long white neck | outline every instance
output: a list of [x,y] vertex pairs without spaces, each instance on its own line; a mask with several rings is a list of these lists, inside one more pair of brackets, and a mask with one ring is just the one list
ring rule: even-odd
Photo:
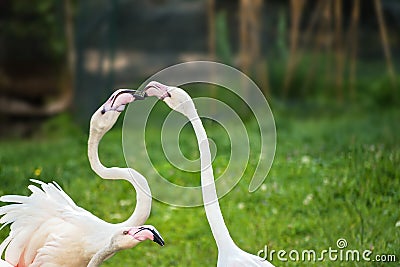
[[202,123],[195,109],[192,109],[188,117],[191,122],[195,132],[198,143],[200,153],[201,165],[201,182],[204,206],[207,218],[213,235],[219,250],[225,248],[229,249],[234,243],[225,224],[220,208],[215,185],[209,145],[206,133]]
[[130,217],[124,222],[119,224],[122,226],[134,226],[143,225],[149,216],[150,215],[152,199],[150,189],[146,179],[138,172],[130,168],[106,167],[100,162],[98,154],[98,146],[100,141],[104,134],[91,128],[88,141],[88,156],[91,167],[95,173],[104,179],[122,179],[126,180],[132,184],[136,191],[136,206],[134,211]]
[[103,262],[117,252],[117,250],[113,247],[112,242],[111,243],[100,250],[95,254],[89,262],[87,266],[88,267],[96,267],[100,266]]

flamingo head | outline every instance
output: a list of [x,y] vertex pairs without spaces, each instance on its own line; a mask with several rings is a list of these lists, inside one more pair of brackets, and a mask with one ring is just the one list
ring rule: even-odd
[[91,128],[97,130],[101,132],[106,132],[111,129],[117,120],[120,114],[125,108],[126,105],[136,100],[141,100],[145,98],[139,91],[130,89],[119,89],[114,92],[109,98],[93,115],[91,121]]
[[163,239],[159,233],[156,228],[150,225],[143,225],[145,226],[133,227],[125,227],[117,231],[113,236],[111,240],[111,245],[114,250],[119,250],[128,249],[133,247],[139,244],[139,243],[148,239],[153,241],[162,246],[165,244]]
[[176,87],[164,85],[158,82],[152,81],[146,86],[144,90],[148,96],[155,96],[162,100],[172,109],[183,114],[185,116],[191,118],[193,117],[193,112],[195,109],[193,102],[191,98],[183,89]]

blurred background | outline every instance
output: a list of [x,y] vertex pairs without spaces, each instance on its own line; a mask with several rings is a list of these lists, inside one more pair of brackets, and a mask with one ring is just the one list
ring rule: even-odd
[[102,1],[84,0],[42,1],[4,0],[0,3],[0,109],[1,135],[13,135],[28,136],[48,118],[65,111],[72,112],[75,120],[84,123],[96,107],[116,88],[124,86],[136,87],[151,75],[172,64],[193,60],[213,60],[234,66],[253,78],[271,102],[296,103],[312,102],[327,105],[357,105],[385,107],[399,104],[399,89],[398,74],[400,54],[400,2],[395,0],[328,0],[324,1],[308,0],[283,1],[279,0],[117,0]]

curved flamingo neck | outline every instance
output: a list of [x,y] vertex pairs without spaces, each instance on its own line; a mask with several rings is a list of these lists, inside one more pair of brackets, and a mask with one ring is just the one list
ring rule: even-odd
[[100,250],[94,255],[88,264],[87,267],[97,267],[101,265],[106,259],[110,257],[116,252],[117,252],[117,248],[116,250],[112,245],[112,241],[111,243]]
[[208,139],[201,120],[196,111],[191,109],[188,117],[192,125],[195,132],[200,152],[201,166],[201,180],[203,200],[205,210],[208,221],[213,235],[219,250],[235,246],[227,228],[219,205],[217,193],[214,178]]
[[109,168],[104,166],[101,162],[98,155],[98,149],[99,143],[105,133],[96,130],[91,127],[88,142],[88,157],[92,170],[103,179],[107,179],[114,180],[123,179],[132,184],[136,191],[136,206],[134,211],[127,220],[119,224],[122,226],[136,226],[144,224],[150,214],[152,201],[151,192],[146,179],[138,172],[130,168],[123,168],[113,167]]

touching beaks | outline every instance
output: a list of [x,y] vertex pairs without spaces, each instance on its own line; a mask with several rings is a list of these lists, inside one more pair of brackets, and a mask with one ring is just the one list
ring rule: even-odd
[[132,95],[134,98],[135,96],[135,100],[144,100],[147,95],[145,91],[139,90],[132,90],[135,91]]
[[101,113],[104,114],[109,111],[113,111],[122,112],[127,104],[132,102],[136,100],[142,100],[146,97],[146,93],[143,91],[136,90],[130,89],[119,89],[113,93],[107,101],[103,106]]
[[104,105],[101,111],[101,114],[104,114],[109,111],[113,111],[122,112],[127,104],[132,102],[136,100],[143,100],[149,96],[156,96],[158,99],[163,100],[167,97],[171,97],[171,95],[168,91],[169,87],[158,82],[152,81],[146,86],[144,90],[124,89],[120,89],[114,92]]
[[167,97],[171,97],[171,95],[168,91],[168,86],[155,81],[151,81],[144,89],[143,91],[145,92],[146,96],[156,96],[158,99],[163,100]]

